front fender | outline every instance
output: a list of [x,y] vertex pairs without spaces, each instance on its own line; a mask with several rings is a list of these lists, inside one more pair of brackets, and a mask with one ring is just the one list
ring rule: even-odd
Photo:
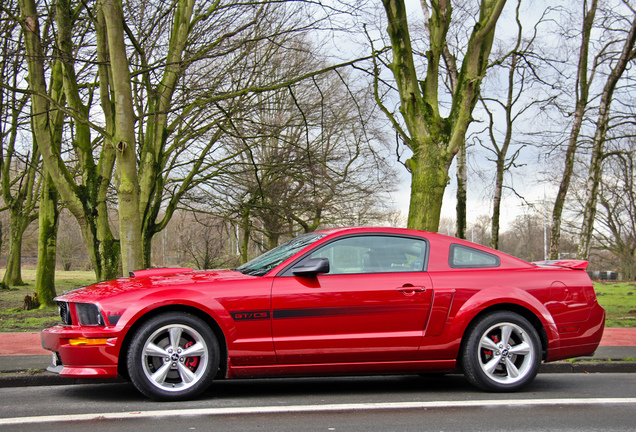
[[138,299],[138,304],[144,306],[140,308],[130,307],[125,310],[120,319],[124,326],[130,327],[145,315],[153,311],[164,307],[173,306],[184,306],[193,308],[199,310],[208,315],[215,321],[226,335],[231,332],[233,325],[232,317],[216,299],[211,298],[196,290],[190,289],[165,289],[167,290],[156,291]]

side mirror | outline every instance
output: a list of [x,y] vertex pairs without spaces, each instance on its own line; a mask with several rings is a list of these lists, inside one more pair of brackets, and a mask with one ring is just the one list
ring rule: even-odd
[[307,277],[316,276],[319,274],[328,273],[330,270],[329,258],[313,258],[300,265],[292,268],[292,273],[296,276],[305,276]]

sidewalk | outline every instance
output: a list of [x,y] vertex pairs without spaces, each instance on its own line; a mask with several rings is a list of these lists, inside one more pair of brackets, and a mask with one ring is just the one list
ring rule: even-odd
[[[0,333],[0,344],[2,348],[0,356],[0,387],[7,387],[33,385],[68,384],[79,381],[61,378],[57,375],[42,371],[51,363],[51,352],[43,349],[41,345],[39,332],[29,333]],[[629,372],[636,373],[636,328],[606,328],[599,347],[593,356],[580,358],[575,362],[558,362],[543,364],[540,373],[604,372]]]

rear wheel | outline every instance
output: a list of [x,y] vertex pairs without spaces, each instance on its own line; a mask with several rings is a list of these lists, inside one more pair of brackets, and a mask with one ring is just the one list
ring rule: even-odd
[[128,353],[127,364],[129,375],[136,388],[145,395],[157,400],[182,400],[194,397],[207,389],[212,382],[219,365],[219,347],[217,339],[207,324],[196,316],[181,312],[170,312],[153,317],[141,327],[133,337]]
[[483,316],[469,327],[467,339],[462,351],[460,359],[466,378],[474,385],[484,390],[505,392],[519,390],[531,382],[535,377],[539,369],[541,361],[541,343],[536,330],[525,318],[515,313],[506,311],[497,311]]

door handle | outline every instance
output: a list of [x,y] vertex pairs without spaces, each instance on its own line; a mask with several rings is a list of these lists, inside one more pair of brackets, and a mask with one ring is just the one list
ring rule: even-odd
[[415,293],[424,292],[426,289],[426,287],[420,286],[415,286],[408,284],[404,285],[404,286],[396,288],[396,291],[403,293],[406,295],[414,295]]

